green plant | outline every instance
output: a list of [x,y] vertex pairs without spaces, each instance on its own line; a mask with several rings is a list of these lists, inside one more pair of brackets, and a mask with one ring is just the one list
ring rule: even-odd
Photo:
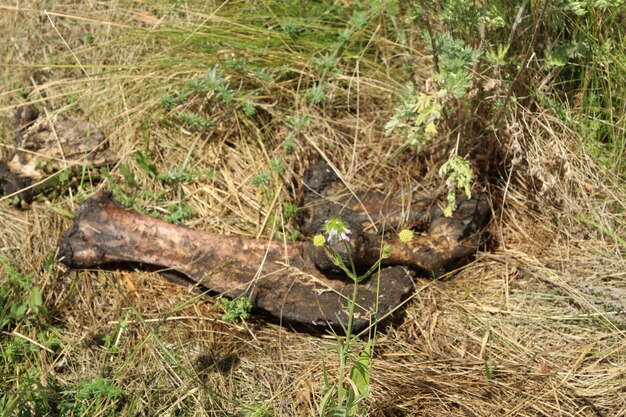
[[418,93],[413,84],[407,84],[406,93],[400,97],[401,103],[396,107],[394,115],[387,123],[385,127],[385,132],[388,137],[395,131],[405,138],[405,142],[401,149],[401,151],[409,147],[419,151],[427,140],[433,137],[438,132],[437,125],[442,116],[442,112],[445,101],[446,91],[442,90],[432,94]]
[[165,109],[170,110],[184,103],[188,100],[189,96],[189,92],[184,92],[176,91],[171,94],[163,98],[161,102],[161,106]]
[[277,174],[282,174],[285,168],[283,159],[282,158],[276,157],[271,159],[270,164],[270,169]]
[[157,177],[157,167],[152,161],[149,154],[148,150],[144,151],[137,151],[134,155],[135,161],[139,167],[151,177]]
[[261,171],[253,177],[252,181],[252,185],[256,187],[266,186],[270,184],[270,176],[267,172],[263,171]]
[[[0,384],[0,416],[4,416],[31,417],[52,414],[53,408],[50,399],[53,390],[42,385],[41,380],[42,376],[40,370],[31,368],[32,369],[20,369],[19,384],[19,389],[14,389],[14,387],[7,389]],[[31,359],[37,355],[33,354],[30,358]]]
[[298,240],[301,236],[301,235],[300,231],[296,230],[292,230],[287,233],[286,240],[289,241],[294,242]]
[[252,307],[251,300],[247,297],[241,297],[236,299],[230,300],[232,299],[222,298],[220,299],[219,306],[223,309],[224,313],[222,317],[223,321],[230,322],[243,321],[249,318]]
[[0,417],[9,417],[13,416],[19,405],[20,401],[20,395],[4,394],[0,394]]
[[285,203],[283,207],[283,213],[285,218],[288,219],[294,217],[298,212],[298,206],[292,203]]
[[447,176],[446,183],[448,187],[447,199],[448,203],[447,207],[443,210],[446,217],[451,217],[456,206],[456,190],[459,189],[463,190],[467,198],[471,198],[471,191],[472,169],[468,161],[464,159],[457,154],[454,154],[447,162],[442,165],[439,171],[439,175],[443,177]]
[[156,178],[161,182],[165,184],[170,184],[180,182],[189,182],[198,180],[204,178],[210,178],[215,176],[215,172],[204,172],[197,170],[193,170],[183,167],[175,170],[170,170],[166,172],[158,174]]
[[40,288],[34,285],[32,276],[22,273],[16,268],[4,257],[0,255],[0,265],[4,269],[8,279],[0,284],[0,325],[0,329],[5,329],[13,327],[17,324],[22,322],[27,323],[36,319],[40,316],[46,314],[47,310],[44,304]]
[[165,220],[170,223],[176,224],[180,224],[189,219],[194,215],[194,210],[191,206],[181,203],[169,205],[166,209],[168,213],[165,217]]
[[[43,383],[41,367],[36,365],[40,364],[42,348],[51,353],[59,346],[58,330],[47,322],[47,309],[44,303],[41,290],[35,283],[34,277],[18,269],[6,258],[0,255],[0,317],[0,372],[3,376],[0,380],[0,416],[7,415],[25,416],[44,415],[51,411],[49,397],[51,389]],[[51,274],[50,257],[44,261],[44,274]]]
[[76,384],[64,393],[58,407],[61,416],[91,416],[97,414],[103,416],[114,416],[116,415],[124,397],[124,392],[112,382],[99,376],[94,378],[80,382]]
[[283,148],[287,153],[291,153],[295,151],[296,146],[297,142],[297,138],[301,133],[304,128],[309,124],[310,118],[308,115],[303,115],[299,117],[290,117],[286,118],[286,123],[290,130],[288,134],[283,143]]
[[204,131],[213,126],[215,123],[213,120],[206,117],[193,112],[187,111],[182,111],[177,114],[176,118],[190,128],[195,131]]
[[451,33],[447,32],[436,34],[433,40],[429,39],[426,45],[434,45],[435,50],[431,48],[431,52],[437,54],[438,62],[438,69],[432,77],[439,85],[441,89],[456,98],[460,98],[464,96],[470,87],[472,77],[470,71],[472,67],[476,64],[481,53],[477,50],[469,46],[461,39],[454,38]]
[[327,95],[325,87],[321,84],[316,84],[307,91],[306,96],[307,99],[311,104],[318,105],[322,103],[327,100]]
[[375,343],[375,336],[364,343],[353,334],[353,324],[358,292],[358,284],[379,270],[382,260],[388,257],[391,249],[388,245],[384,245],[379,258],[365,273],[359,274],[353,261],[349,244],[351,232],[343,221],[339,218],[328,218],[323,227],[323,234],[316,235],[313,239],[314,246],[327,252],[335,265],[341,269],[354,284],[352,296],[347,300],[348,306],[348,323],[342,323],[344,337],[334,334],[337,345],[335,350],[339,358],[338,381],[329,381],[326,370],[324,370],[324,393],[320,402],[319,416],[356,416],[361,409],[363,401],[368,398],[371,367],[370,363]]

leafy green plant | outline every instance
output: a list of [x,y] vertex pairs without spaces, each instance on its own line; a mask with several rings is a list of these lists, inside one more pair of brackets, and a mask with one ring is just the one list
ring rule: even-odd
[[170,110],[186,102],[189,98],[189,93],[187,92],[176,91],[171,94],[163,98],[161,102],[161,106],[165,109]]
[[299,207],[292,203],[285,203],[283,207],[283,213],[286,219],[292,218],[293,217],[297,215],[299,209],[297,208]]
[[270,184],[270,177],[269,173],[265,171],[261,171],[252,178],[252,185],[256,187],[266,186]]
[[270,164],[270,169],[277,174],[281,174],[283,173],[285,168],[283,159],[278,157],[276,157],[271,159]]
[[217,174],[215,171],[209,170],[203,171],[195,169],[191,169],[184,167],[182,167],[175,170],[169,170],[165,172],[158,174],[156,178],[161,182],[166,184],[170,184],[180,182],[190,182],[205,179],[210,179],[215,178]]
[[318,105],[322,103],[327,100],[327,95],[325,87],[321,84],[316,84],[307,91],[306,96],[307,99],[311,104]]
[[338,381],[330,382],[326,370],[324,370],[324,393],[320,402],[319,416],[356,416],[361,409],[363,401],[368,398],[371,368],[370,364],[375,342],[374,337],[365,344],[353,334],[353,325],[358,292],[358,284],[372,275],[379,270],[382,260],[388,257],[391,249],[389,245],[384,245],[383,250],[378,260],[364,274],[359,274],[351,256],[351,250],[348,244],[351,232],[343,221],[339,218],[328,218],[325,223],[323,229],[323,234],[316,235],[313,240],[314,247],[327,252],[335,265],[341,269],[354,284],[353,294],[348,300],[348,322],[342,324],[345,337],[334,334],[337,344],[335,349],[339,357]]
[[433,137],[438,131],[437,124],[442,117],[442,113],[446,92],[443,90],[433,94],[417,93],[414,84],[409,84],[404,95],[400,97],[401,102],[396,108],[393,116],[387,123],[385,127],[385,132],[388,137],[395,131],[405,138],[405,142],[401,150],[410,147],[416,150],[420,149],[428,139]]
[[39,349],[37,346],[32,343],[21,338],[12,338],[7,341],[3,346],[4,358],[11,364],[16,364],[23,361],[28,357],[37,353]]
[[47,310],[44,304],[41,292],[39,288],[33,284],[33,278],[29,275],[22,273],[16,268],[4,257],[0,255],[0,265],[4,269],[8,279],[0,284],[0,325],[0,329],[4,329],[12,327],[19,323],[33,321],[39,316],[46,314]]
[[174,204],[167,207],[168,214],[165,216],[165,220],[170,223],[179,224],[184,222],[191,218],[194,214],[194,210],[191,206],[181,203],[177,204]]
[[287,233],[286,238],[287,241],[294,242],[300,239],[301,235],[300,231],[298,230],[292,230]]
[[147,150],[145,151],[137,151],[134,155],[135,161],[139,167],[151,177],[157,177],[157,169],[156,165],[152,161]]
[[124,392],[112,382],[99,376],[94,378],[80,382],[67,391],[62,397],[58,407],[61,416],[90,416],[94,415],[109,416],[116,416],[124,398]]
[[[32,276],[21,271],[6,258],[0,255],[0,316],[0,351],[2,355],[0,372],[3,376],[0,380],[0,415],[22,416],[43,415],[51,411],[49,398],[50,388],[42,384],[42,370],[36,365],[40,363],[41,348],[51,352],[58,347],[58,331],[46,321],[47,309],[44,303],[41,291]],[[48,259],[44,263],[44,273],[51,273]]]
[[125,181],[129,186],[134,188],[137,187],[136,181],[133,173],[128,165],[129,164],[121,163],[118,168],[121,174]]
[[401,151],[409,147],[419,151],[426,142],[438,134],[440,121],[445,118],[446,109],[456,104],[451,99],[459,99],[466,95],[471,85],[472,78],[470,70],[477,62],[480,55],[479,51],[467,45],[463,40],[454,38],[448,31],[436,35],[431,39],[428,33],[426,45],[430,45],[431,51],[437,58],[437,67],[432,77],[433,82],[425,84],[437,86],[429,90],[418,91],[413,83],[407,85],[406,91],[400,98],[400,103],[396,108],[394,114],[386,125],[385,131],[387,136],[396,131],[406,139]]
[[[43,386],[41,382],[42,376],[39,369],[21,369],[19,377],[19,389],[14,390],[10,388],[7,390],[2,386],[4,381],[0,381],[0,416],[9,416],[26,417],[46,415],[50,415],[53,410],[50,397],[55,392],[47,387]],[[37,354],[30,354],[30,360]]]
[[185,124],[190,128],[195,131],[204,131],[212,127],[215,123],[214,121],[206,117],[193,112],[185,111],[181,111],[176,116],[179,121]]
[[10,417],[15,415],[14,412],[17,411],[21,399],[19,395],[7,394],[0,394],[0,417]]
[[286,119],[286,123],[290,130],[288,134],[283,143],[283,148],[287,153],[291,153],[295,151],[298,136],[301,134],[302,130],[306,127],[310,120],[309,116],[305,114],[298,117],[289,117]]
[[471,191],[472,169],[468,161],[464,159],[457,154],[456,154],[440,167],[439,175],[443,177],[447,176],[446,183],[448,186],[448,191],[447,196],[448,204],[444,211],[444,215],[447,217],[451,217],[456,206],[456,190],[459,189],[463,190],[467,198],[471,198]]
[[224,321],[229,322],[243,321],[249,318],[252,307],[252,305],[249,298],[245,297],[241,297],[233,300],[221,297],[219,305],[223,310],[225,314],[221,317]]
[[426,43],[426,45],[435,45],[435,49],[430,52],[438,54],[438,71],[433,75],[433,79],[437,82],[442,89],[456,98],[460,98],[464,96],[470,87],[472,78],[470,72],[471,68],[477,62],[480,55],[479,51],[467,45],[463,40],[454,38],[451,33],[445,32],[435,35],[434,40]]

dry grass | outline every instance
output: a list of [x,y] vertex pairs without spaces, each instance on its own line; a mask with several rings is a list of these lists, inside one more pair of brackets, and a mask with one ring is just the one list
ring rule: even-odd
[[[519,108],[509,116],[507,132],[500,135],[502,153],[508,161],[499,181],[480,180],[477,186],[490,189],[494,207],[493,250],[478,253],[475,262],[436,282],[421,278],[399,321],[381,331],[373,361],[371,398],[367,404],[368,415],[573,416],[626,416],[626,263],[619,236],[624,236],[626,194],[579,146],[577,134],[546,113]],[[171,123],[159,103],[173,88],[207,70],[196,63],[197,51],[190,48],[190,61],[163,68],[151,54],[168,43],[137,28],[165,27],[188,34],[210,19],[205,13],[168,10],[142,3],[63,5],[20,2],[20,9],[0,5],[0,56],[4,56],[0,105],[1,152],[6,155],[14,135],[11,119],[16,106],[33,101],[51,113],[67,112],[93,121],[106,135],[110,146],[135,175],[137,191],[125,184],[117,167],[112,168],[112,180],[128,195],[137,195],[139,205],[167,210],[170,204],[185,203],[196,213],[184,223],[198,229],[249,237],[272,236],[283,231],[274,222],[285,202],[297,202],[298,180],[312,159],[325,158],[332,162],[350,187],[409,193],[440,186],[436,171],[445,155],[420,158],[406,154],[390,160],[401,141],[382,135],[399,84],[376,68],[332,79],[334,107],[311,107],[302,96],[315,73],[304,63],[291,64],[300,75],[267,84],[258,117],[248,118],[224,105],[206,109],[217,123],[202,135]],[[18,211],[3,201],[0,207],[0,253],[23,272],[33,275],[48,304],[59,344],[53,353],[39,349],[40,385],[68,386],[102,374],[124,390],[125,401],[116,413],[123,415],[314,415],[318,407],[324,366],[334,375],[334,339],[299,333],[257,317],[241,325],[224,323],[214,300],[165,281],[158,275],[140,271],[100,271],[42,272],[45,259],[55,253],[56,245],[69,222],[50,207],[74,211],[78,203],[73,195]],[[161,173],[184,166],[218,173],[173,189],[146,174],[132,157],[135,151],[147,149]],[[288,154],[281,145],[290,132],[285,120],[306,113],[312,119],[297,135],[298,150]],[[286,169],[264,188],[253,187],[251,180],[277,157],[282,158]],[[18,326],[12,333],[35,339],[36,329]],[[79,192],[78,199],[113,183],[105,182]],[[270,51],[267,60],[288,59],[288,54]],[[217,13],[226,28],[233,16]],[[165,195],[154,200],[138,190]],[[191,100],[188,109],[197,109],[204,102]],[[135,36],[137,41],[119,41],[120,36]],[[20,96],[17,85],[31,95]]]

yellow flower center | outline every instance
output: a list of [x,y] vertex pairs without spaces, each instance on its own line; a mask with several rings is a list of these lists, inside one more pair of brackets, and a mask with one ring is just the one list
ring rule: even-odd
[[408,229],[404,229],[399,232],[398,237],[401,242],[405,243],[409,243],[412,241],[414,234],[413,230]]
[[313,245],[316,247],[323,247],[325,244],[325,239],[323,235],[319,234],[313,237]]

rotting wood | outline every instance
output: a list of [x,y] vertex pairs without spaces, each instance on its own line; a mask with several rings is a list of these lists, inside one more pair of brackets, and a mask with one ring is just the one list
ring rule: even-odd
[[71,170],[70,176],[85,175],[86,169],[109,166],[120,160],[107,148],[104,136],[93,123],[73,118],[63,114],[41,118],[35,106],[26,105],[17,109],[14,119],[16,138],[13,149],[5,160],[0,161],[0,196],[5,195],[17,196],[19,200],[27,204],[31,203],[36,195],[45,192],[56,185],[54,173],[60,173],[65,170]]
[[[151,265],[180,273],[206,288],[228,297],[248,296],[254,306],[282,320],[316,326],[330,326],[339,328],[347,322],[348,299],[352,294],[354,284],[333,273],[333,266],[325,252],[304,241],[291,243],[219,235],[170,224],[121,206],[107,193],[99,193],[81,206],[72,226],[64,235],[59,247],[58,259],[72,268],[88,268],[127,262]],[[433,277],[456,265],[476,251],[489,208],[484,195],[473,199],[461,201],[453,218],[445,218],[437,208],[430,207],[428,227],[408,245],[391,240],[392,252],[380,272],[380,287],[375,276],[359,284],[354,329],[362,329],[370,323],[376,310],[380,318],[395,310],[413,289],[412,277],[417,269]],[[351,242],[355,263],[366,268],[378,258],[382,239],[361,230],[355,233]]]
[[[100,193],[82,205],[71,228],[66,232],[60,244],[58,259],[72,268],[88,268],[123,262],[143,263],[178,272],[206,288],[232,298],[248,295],[253,306],[285,320],[316,326],[338,326],[346,321],[347,300],[352,294],[354,284],[330,278],[319,272],[312,262],[311,245],[307,242],[288,243],[219,235],[170,224],[121,206],[107,193]],[[379,312],[384,315],[399,305],[413,287],[410,272],[401,266],[381,269]],[[367,325],[376,303],[376,279],[359,285],[356,329]]]
[[[490,218],[491,209],[485,193],[478,193],[469,199],[463,195],[457,197],[457,203],[452,217],[445,217],[442,208],[437,203],[436,195],[423,195],[408,202],[400,196],[393,197],[372,191],[347,192],[333,171],[322,161],[309,167],[304,175],[304,189],[301,205],[304,209],[301,216],[301,231],[306,235],[312,235],[320,232],[326,219],[339,216],[348,225],[353,237],[347,246],[352,258],[357,265],[369,266],[380,255],[381,240],[392,245],[393,249],[389,258],[383,262],[388,265],[405,265],[430,277],[436,277],[460,265],[473,255],[486,238],[485,228]],[[336,267],[326,251],[317,250],[314,254],[316,267],[325,271],[336,271]],[[401,244],[396,237],[396,232],[402,229],[411,229],[416,231],[411,244]],[[348,261],[343,244],[334,249],[344,254],[344,261]]]

